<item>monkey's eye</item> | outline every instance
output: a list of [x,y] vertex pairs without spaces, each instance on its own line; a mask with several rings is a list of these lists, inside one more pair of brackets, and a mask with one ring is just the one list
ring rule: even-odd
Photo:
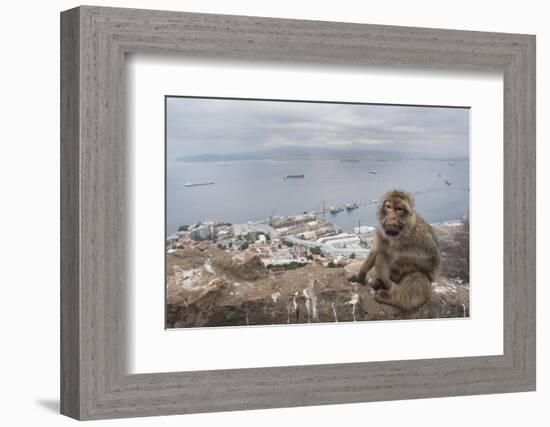
[[402,208],[396,208],[396,210],[395,208],[396,212],[400,213],[404,213],[406,211]]
[[384,207],[386,208],[384,209],[391,209],[392,206],[390,205],[392,204],[386,203]]

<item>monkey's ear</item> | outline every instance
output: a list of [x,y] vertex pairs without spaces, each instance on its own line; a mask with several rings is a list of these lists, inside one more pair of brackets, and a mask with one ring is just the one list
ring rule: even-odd
[[415,202],[413,194],[409,192],[407,192],[405,193],[408,198],[409,198],[411,205],[412,208],[416,207],[415,206]]

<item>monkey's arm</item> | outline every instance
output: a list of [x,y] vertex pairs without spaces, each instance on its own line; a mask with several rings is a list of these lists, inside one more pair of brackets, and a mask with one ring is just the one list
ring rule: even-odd
[[366,278],[367,273],[374,267],[376,259],[377,251],[377,250],[373,248],[369,253],[368,257],[362,265],[359,272],[358,277],[358,282],[362,284],[365,284]]
[[388,253],[385,251],[380,251],[377,257],[376,256],[375,264],[377,279],[381,281],[386,289],[391,289],[395,284],[391,279],[391,273],[392,267],[391,260]]

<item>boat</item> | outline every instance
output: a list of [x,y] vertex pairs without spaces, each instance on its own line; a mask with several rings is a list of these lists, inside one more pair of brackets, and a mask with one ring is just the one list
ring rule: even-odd
[[282,177],[285,179],[294,178],[303,178],[306,176],[303,174],[286,174]]
[[346,206],[346,210],[350,211],[351,210],[357,209],[359,206],[360,205],[356,202],[354,203],[347,203]]
[[341,207],[331,206],[330,211],[331,214],[334,214],[344,211],[344,208]]
[[451,182],[447,180],[444,180],[445,184],[449,186],[451,185]]
[[195,183],[187,182],[183,185],[186,187],[202,186],[205,185],[212,185],[215,183],[213,182],[203,182]]
[[377,171],[375,170],[369,170],[368,173],[373,174],[377,174]]
[[342,159],[341,162],[356,163],[360,161],[356,159]]

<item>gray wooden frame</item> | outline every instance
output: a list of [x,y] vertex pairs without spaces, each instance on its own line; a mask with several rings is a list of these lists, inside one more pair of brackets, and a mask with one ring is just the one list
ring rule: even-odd
[[[84,6],[61,13],[61,413],[79,419],[93,419],[237,410],[535,390],[535,36],[493,33],[173,12],[91,7]],[[125,112],[124,57],[129,52],[178,54],[188,57],[240,58],[322,64],[411,66],[455,70],[489,70],[504,73],[504,355],[436,359],[128,375],[125,370],[125,234]]]

